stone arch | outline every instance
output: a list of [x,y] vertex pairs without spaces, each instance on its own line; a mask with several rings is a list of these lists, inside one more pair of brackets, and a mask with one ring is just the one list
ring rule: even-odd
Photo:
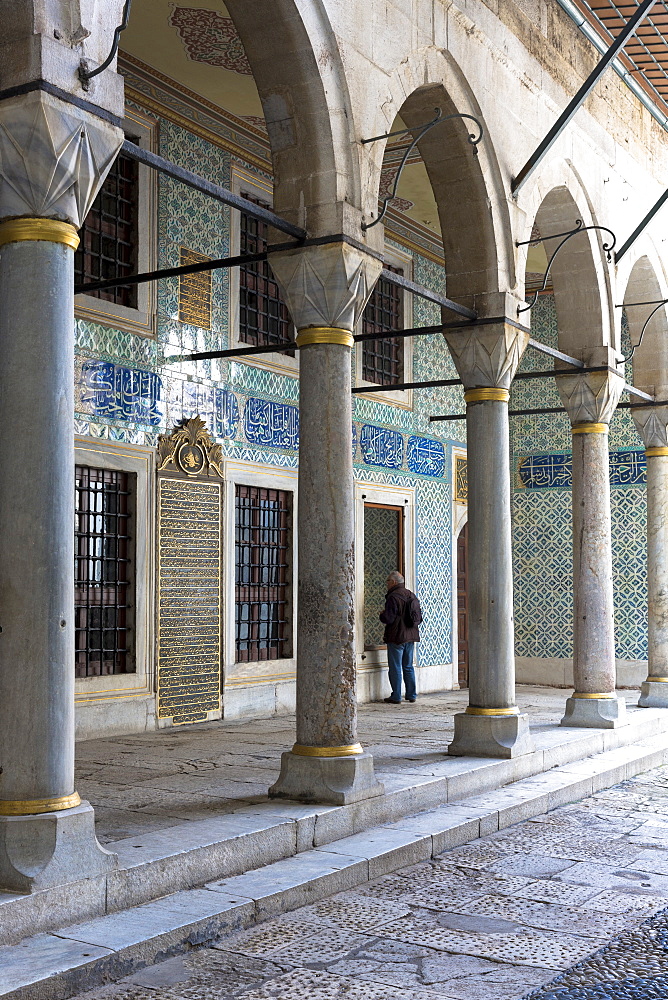
[[[633,356],[633,382],[638,388],[664,399],[668,390],[668,312],[665,306],[658,309],[649,322],[641,343],[637,346]],[[650,243],[646,240],[626,265],[625,272],[619,275],[619,287],[624,288],[623,303],[655,301],[668,298],[668,283],[660,262]],[[631,344],[638,345],[643,327],[655,307],[650,305],[633,307],[626,310]],[[620,317],[617,322],[621,322],[621,309],[617,309]]]
[[350,209],[359,203],[359,169],[352,152],[347,123],[351,118],[347,88],[336,39],[321,0],[256,0],[251,5],[245,0],[227,0],[227,7],[244,45],[262,103],[271,146],[274,174],[274,208],[284,217],[307,229],[311,237],[345,231],[343,204]]
[[[603,245],[606,235],[597,230],[590,230],[568,241],[555,259],[550,271],[558,320],[559,348],[570,355],[587,360],[585,355],[596,348],[613,346],[614,333],[611,318],[610,279]],[[519,241],[528,239],[535,224],[543,237],[573,229],[579,219],[586,227],[599,224],[584,187],[572,165],[566,160],[557,160],[547,164],[530,183],[526,195],[517,202],[528,221],[524,230],[516,235]],[[525,245],[518,250],[518,270],[523,285],[525,279],[527,250]],[[557,239],[546,244],[547,258],[558,245]]]
[[[470,84],[449,52],[431,47],[413,53],[396,68],[389,81],[391,97],[385,101],[379,100],[375,119],[366,126],[380,134],[389,129],[398,114],[408,127],[432,120],[435,107],[440,107],[444,116],[457,113],[471,114],[481,122],[485,134],[475,156],[468,138],[472,123],[456,120],[433,129],[421,140],[419,147],[438,206],[444,248],[447,294],[455,300],[477,308],[480,313],[499,311],[498,294],[493,301],[489,296],[515,287],[514,262],[508,206],[492,137]],[[365,147],[363,206],[366,219],[375,217],[384,149],[384,142]]]

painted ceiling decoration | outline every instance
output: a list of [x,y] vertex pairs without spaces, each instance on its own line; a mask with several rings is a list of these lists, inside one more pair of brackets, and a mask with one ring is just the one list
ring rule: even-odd
[[[664,114],[668,114],[668,8],[664,0],[660,0],[639,26],[634,36],[627,41],[619,57],[625,68],[634,74],[636,81],[657,104]],[[636,11],[640,0],[573,0],[576,7],[609,46]]]
[[252,71],[241,40],[231,19],[212,9],[184,7],[171,4],[169,22],[176,30],[190,59],[244,75],[252,76]]

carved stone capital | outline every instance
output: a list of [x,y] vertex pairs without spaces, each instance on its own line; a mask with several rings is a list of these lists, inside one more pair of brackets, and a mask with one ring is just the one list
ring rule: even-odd
[[645,448],[661,448],[668,447],[668,406],[631,409],[636,428],[643,441]]
[[464,331],[445,331],[445,337],[452,357],[465,389],[488,387],[497,387],[509,389],[522,356],[529,341],[529,332],[509,323],[501,322],[485,326],[473,327]]
[[556,380],[559,393],[572,425],[583,423],[609,423],[619,400],[624,384],[623,377],[607,371],[584,374],[557,375]]
[[0,103],[0,219],[24,216],[42,218],[56,218],[80,228],[124,140],[123,131],[102,120],[42,92],[36,92]]
[[300,331],[309,327],[333,328],[353,332],[382,269],[382,261],[343,242],[324,245],[270,254],[269,261],[296,326]]

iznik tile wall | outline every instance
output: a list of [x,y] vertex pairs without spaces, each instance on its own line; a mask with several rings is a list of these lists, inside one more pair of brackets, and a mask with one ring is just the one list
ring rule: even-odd
[[[157,338],[150,338],[80,319],[76,323],[76,433],[154,447],[158,437],[182,419],[199,414],[228,457],[283,469],[297,468],[299,382],[295,376],[232,360],[184,361],[178,357],[185,352],[223,349],[229,346],[229,272],[222,270],[212,272],[212,329],[203,330],[178,320],[178,279],[161,280],[157,293]],[[465,440],[464,421],[430,424],[429,415],[463,411],[461,388],[415,390],[413,410],[358,396],[353,399],[353,453],[355,476],[368,482],[416,488],[416,519],[417,587],[425,614],[418,662],[428,666],[448,663],[452,660],[451,502],[451,446]],[[230,211],[200,194],[161,175],[158,181],[158,267],[178,266],[181,246],[218,258],[228,255],[230,244]],[[232,155],[166,119],[160,121],[160,154],[223,185],[230,185]],[[413,339],[413,376],[415,380],[457,377],[444,340],[438,334]],[[414,252],[413,273],[416,282],[444,291],[444,268]],[[432,325],[440,321],[439,308],[413,296],[413,326]]]
[[[511,467],[514,471],[513,524],[516,648],[517,656],[563,658],[572,656],[572,610],[571,449],[570,423],[565,413],[511,418]],[[610,465],[616,654],[621,659],[647,659],[647,602],[645,540],[646,504],[644,451],[629,410],[617,410],[610,425]],[[561,406],[553,378],[514,382],[511,394],[511,407],[516,409]],[[532,311],[532,338],[557,348],[557,319],[553,296],[541,296]],[[519,370],[541,370],[549,368],[544,356],[528,349]],[[622,348],[628,354],[628,335],[624,325]],[[633,378],[629,364],[625,377]]]

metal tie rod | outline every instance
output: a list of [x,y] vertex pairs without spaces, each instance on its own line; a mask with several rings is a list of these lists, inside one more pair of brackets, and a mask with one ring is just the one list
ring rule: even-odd
[[621,50],[627,41],[635,32],[641,21],[647,16],[657,0],[643,0],[633,16],[622,29],[595,68],[582,85],[559,118],[511,183],[511,192],[515,195],[562,133],[592,91],[599,79]]
[[615,254],[615,263],[618,263],[662,207],[668,198],[668,188],[658,199],[633,232],[620,249]]
[[305,239],[307,234],[304,230],[283,219],[274,213],[237,194],[202,177],[166,159],[140,147],[126,139],[121,149],[124,154],[145,165],[178,180],[194,189],[266,223],[270,226],[297,239]]

